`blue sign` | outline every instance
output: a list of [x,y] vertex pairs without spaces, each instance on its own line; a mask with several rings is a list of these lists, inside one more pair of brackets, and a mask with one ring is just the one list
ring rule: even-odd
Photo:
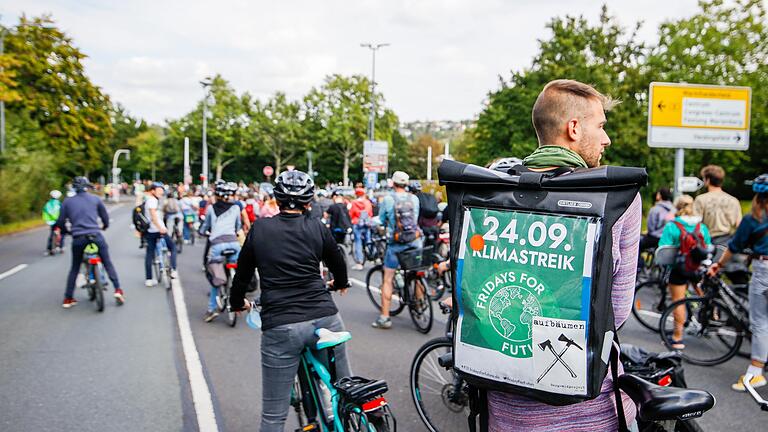
[[365,182],[366,188],[370,189],[374,189],[376,186],[378,182],[378,173],[374,172],[367,172],[365,178]]

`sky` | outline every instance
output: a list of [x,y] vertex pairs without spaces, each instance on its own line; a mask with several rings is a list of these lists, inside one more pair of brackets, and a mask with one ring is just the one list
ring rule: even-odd
[[643,20],[640,39],[655,44],[659,23],[692,15],[698,10],[697,0],[594,0],[313,0],[221,0],[217,1],[173,0],[0,0],[0,22],[6,26],[14,25],[22,13],[32,16],[48,13],[86,55],[86,71],[93,81],[133,114],[155,123],[185,115],[203,95],[199,80],[219,72],[239,92],[247,91],[262,100],[281,90],[293,99],[300,99],[311,87],[321,85],[326,74],[371,74],[371,52],[359,46],[364,42],[391,43],[376,53],[376,80],[388,106],[404,121],[472,119],[479,113],[487,93],[499,87],[499,77],[509,78],[510,72],[528,67],[538,50],[538,40],[550,37],[546,25],[553,16],[580,15],[595,23],[604,2],[622,25],[629,28]]

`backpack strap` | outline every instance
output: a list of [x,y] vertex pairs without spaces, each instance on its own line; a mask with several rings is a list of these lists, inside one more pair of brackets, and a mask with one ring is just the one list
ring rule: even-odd
[[472,385],[468,385],[469,401],[470,412],[468,418],[468,426],[470,432],[478,432],[478,417],[479,419],[479,432],[488,432],[488,404],[487,391]]
[[618,366],[620,343],[618,337],[618,332],[614,326],[614,334],[612,347],[610,357],[610,364],[616,407],[618,423],[618,432],[629,432],[625,415],[621,393],[618,382]]

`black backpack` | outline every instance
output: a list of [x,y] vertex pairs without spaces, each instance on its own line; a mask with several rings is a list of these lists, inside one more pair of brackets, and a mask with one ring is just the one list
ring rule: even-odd
[[439,212],[438,204],[436,199],[433,195],[429,193],[425,193],[421,192],[417,196],[419,200],[419,217],[425,219],[433,219],[437,217]]
[[142,203],[134,208],[132,219],[133,224],[136,230],[142,233],[146,233],[150,226],[150,222],[145,213],[145,203]]

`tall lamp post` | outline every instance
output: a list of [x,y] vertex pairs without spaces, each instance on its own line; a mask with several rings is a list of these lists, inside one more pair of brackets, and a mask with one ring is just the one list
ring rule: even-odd
[[[6,138],[5,115],[5,106],[4,101],[0,100],[0,153],[4,153],[6,145]],[[6,29],[0,24],[0,55],[4,55],[4,38],[6,33]],[[0,71],[2,71],[1,67]]]
[[209,182],[209,169],[208,158],[207,135],[207,105],[209,93],[208,89],[212,84],[212,80],[210,77],[206,77],[203,81],[200,81],[204,91],[203,110],[202,135],[202,165],[203,187],[207,189]]
[[372,50],[372,64],[371,87],[371,104],[368,134],[368,139],[372,141],[374,140],[375,116],[376,109],[375,102],[375,89],[376,83],[375,79],[376,51],[383,47],[389,46],[389,43],[381,43],[377,44],[369,43],[361,43],[360,46]]
[[127,160],[130,160],[130,149],[118,149],[114,154],[113,158],[112,175],[112,181],[113,185],[112,190],[112,200],[115,202],[119,201],[119,176],[121,172],[120,168],[117,167],[119,157],[121,154],[125,154]]

